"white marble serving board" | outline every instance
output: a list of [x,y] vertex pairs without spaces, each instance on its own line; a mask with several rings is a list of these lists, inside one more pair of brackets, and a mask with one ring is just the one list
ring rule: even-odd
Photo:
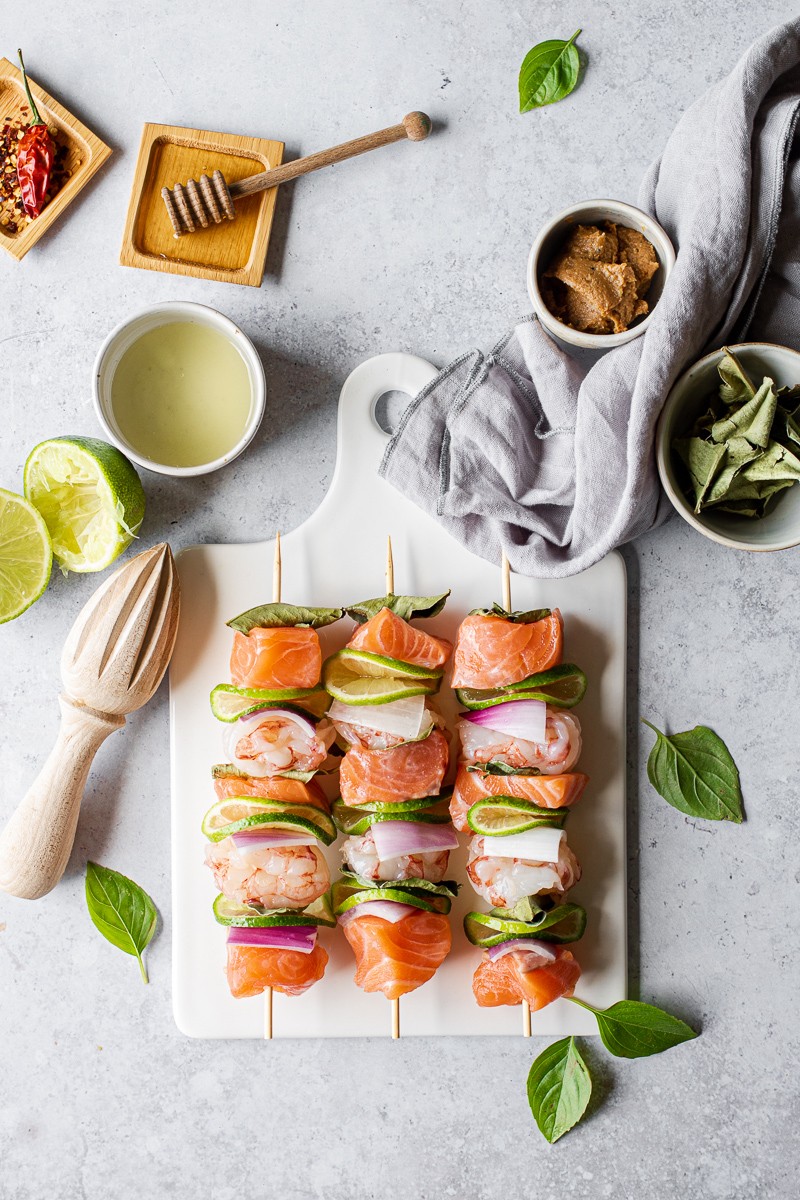
[[[209,1038],[264,1037],[264,999],[233,1000],[225,980],[225,930],[214,922],[211,905],[217,890],[203,860],[205,845],[200,818],[214,800],[209,767],[222,759],[222,726],[211,714],[208,698],[213,685],[227,681],[231,634],[225,623],[231,616],[271,598],[274,542],[190,547],[178,557],[184,608],[170,675],[173,908],[173,1006],[177,1024],[186,1035]],[[422,595],[453,589],[446,611],[424,628],[452,639],[468,610],[501,599],[499,569],[469,553],[440,526],[378,476],[378,467],[388,439],[374,418],[375,402],[388,390],[416,394],[436,373],[423,359],[397,353],[364,361],[345,381],[339,405],[337,461],[331,488],[316,512],[299,528],[282,536],[283,600],[310,605],[338,605],[383,593],[387,533],[393,538],[396,591]],[[577,711],[583,725],[584,749],[579,765],[592,779],[567,824],[569,841],[583,865],[583,878],[571,897],[587,906],[588,932],[575,949],[584,971],[577,994],[604,1007],[626,996],[625,699],[626,595],[624,563],[616,552],[581,575],[554,582],[511,577],[514,607],[560,606],[565,618],[565,658],[581,665],[590,679],[586,697]],[[464,836],[461,850],[452,852],[450,875],[464,885],[452,911],[453,950],[433,979],[401,1001],[401,1035],[522,1035],[521,1008],[480,1009],[474,1001],[470,982],[481,953],[463,937],[462,916],[471,908],[485,908],[468,883]],[[364,994],[353,982],[354,958],[340,930],[321,930],[321,940],[331,958],[323,979],[300,998],[274,994],[274,1037],[391,1036],[390,1005],[381,994]],[[559,1035],[596,1033],[594,1018],[576,1006],[560,1000],[532,1017],[533,1034]],[[345,643],[350,626],[347,620],[321,632],[327,652]],[[454,696],[444,686],[442,709],[449,720],[455,712]],[[341,861],[336,845],[328,853],[334,878]]]

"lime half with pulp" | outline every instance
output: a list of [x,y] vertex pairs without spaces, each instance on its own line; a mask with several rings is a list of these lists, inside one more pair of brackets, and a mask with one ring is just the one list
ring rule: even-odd
[[145,497],[141,482],[133,466],[121,452],[107,443],[97,439],[70,436],[51,439],[36,446],[27,459],[24,472],[25,497],[38,509],[48,528],[54,556],[64,570],[80,573],[100,571],[108,567],[129,544],[140,528],[145,511]]
[[435,673],[430,670],[381,656],[346,649],[336,653],[325,662],[323,669],[323,684],[327,692],[336,699],[348,705],[375,705],[420,695],[430,695],[438,691],[441,683],[441,672]]
[[39,598],[47,586],[51,572],[52,552],[47,526],[38,511],[22,497],[0,488],[0,623],[5,623],[20,615]]

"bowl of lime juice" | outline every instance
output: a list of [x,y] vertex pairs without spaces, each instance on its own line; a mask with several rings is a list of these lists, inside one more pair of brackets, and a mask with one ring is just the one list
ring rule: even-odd
[[264,369],[253,343],[231,320],[210,307],[194,303],[166,302],[149,308],[117,326],[106,339],[97,356],[94,373],[94,399],[96,414],[108,438],[131,459],[146,469],[173,476],[194,476],[217,470],[240,454],[254,437],[266,406]]

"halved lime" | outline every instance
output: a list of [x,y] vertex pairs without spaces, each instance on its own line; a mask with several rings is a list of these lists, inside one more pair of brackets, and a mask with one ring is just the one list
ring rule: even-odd
[[541,909],[532,921],[528,922],[502,917],[495,913],[468,912],[464,919],[465,934],[472,944],[486,948],[517,938],[526,937],[561,944],[578,941],[584,933],[587,919],[586,909],[576,904],[563,904],[548,910]]
[[24,468],[24,489],[26,497],[40,512],[49,530],[54,556],[64,569],[80,573],[100,571],[110,565],[133,539],[141,525],[145,509],[145,496],[139,477],[129,460],[113,446],[97,439],[70,436],[52,439],[38,444],[29,455]]
[[542,808],[522,799],[513,797],[497,796],[477,801],[467,811],[467,823],[473,832],[485,836],[501,836],[519,833],[541,826],[563,827],[567,813],[562,809],[552,809]]
[[330,896],[327,892],[303,910],[282,909],[270,910],[257,906],[242,905],[219,893],[212,906],[217,923],[228,926],[245,927],[268,927],[322,925],[334,928],[336,922],[331,905]]
[[[342,650],[327,660],[323,668],[323,684],[329,694],[342,702],[353,706],[382,704],[418,695],[431,695],[438,691],[441,683],[441,673],[434,673],[424,668],[417,668],[392,659],[351,650]],[[382,673],[361,670],[365,664],[373,668],[379,662],[385,665]],[[399,674],[389,672],[389,666],[405,669]]]
[[243,797],[230,797],[217,801],[205,814],[202,824],[202,833],[212,841],[219,841],[235,833],[250,829],[269,828],[292,828],[306,831],[327,845],[331,845],[337,835],[335,826],[330,816],[324,811],[311,805],[288,804],[263,798]]
[[456,689],[459,702],[466,708],[473,710],[483,709],[514,700],[537,699],[561,708],[571,708],[578,704],[585,694],[587,683],[585,673],[574,664],[562,664],[547,671],[536,674],[507,687],[488,690],[464,688]]
[[42,594],[47,586],[51,572],[52,554],[50,538],[46,524],[36,508],[22,497],[0,488],[0,624],[12,620],[28,609]]
[[306,689],[302,688],[274,690],[240,688],[233,685],[223,684],[216,686],[209,695],[213,714],[219,720],[230,723],[241,717],[265,707],[276,706],[320,718],[330,705],[330,695],[322,688]]
[[[447,798],[441,798],[435,804],[423,809],[392,811],[375,811],[360,807],[348,806],[338,799],[334,804],[332,810],[333,819],[338,830],[347,835],[364,835],[374,823],[401,820],[429,824],[443,824],[451,822]],[[402,806],[384,806],[396,810]]]
[[366,676],[392,676],[401,678],[440,680],[444,672],[443,668],[429,668],[371,652],[345,647],[331,657],[346,663],[354,673]]

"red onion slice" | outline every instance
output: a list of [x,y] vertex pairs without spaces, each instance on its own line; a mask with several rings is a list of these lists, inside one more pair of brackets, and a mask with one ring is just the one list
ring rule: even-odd
[[294,723],[303,728],[310,738],[316,734],[316,723],[311,719],[291,710],[274,707],[267,707],[242,716],[238,718],[239,731],[238,736],[243,732],[247,734],[264,722],[266,718],[273,719],[280,719]]
[[562,829],[545,826],[541,826],[521,833],[502,836],[484,836],[483,841],[483,854],[489,857],[522,860],[537,863],[558,863],[561,845],[566,836]]
[[238,851],[244,854],[264,849],[293,847],[315,845],[318,840],[312,834],[300,831],[287,831],[276,829],[267,831],[253,832],[240,832],[230,835]]
[[537,700],[520,700],[507,702],[485,709],[467,712],[460,714],[462,718],[482,727],[487,728],[507,736],[540,744],[544,742],[546,731],[546,702]]
[[436,825],[418,822],[404,821],[379,821],[371,826],[372,836],[379,860],[387,860],[407,855],[456,849],[459,844],[454,831],[450,825]]
[[541,956],[548,962],[555,961],[557,956],[551,946],[540,940],[532,938],[516,938],[491,947],[487,951],[488,956],[491,961],[495,961],[505,955],[518,950],[523,951],[533,952]]
[[395,924],[406,916],[420,911],[417,907],[387,900],[378,900],[376,901],[369,901],[356,905],[339,915],[338,920],[339,925],[344,926],[352,920],[362,916],[372,915],[383,919]]
[[314,949],[317,938],[317,928],[313,926],[280,926],[278,927],[230,927],[228,931],[227,944],[231,945],[254,946],[265,948],[292,950],[309,955]]

